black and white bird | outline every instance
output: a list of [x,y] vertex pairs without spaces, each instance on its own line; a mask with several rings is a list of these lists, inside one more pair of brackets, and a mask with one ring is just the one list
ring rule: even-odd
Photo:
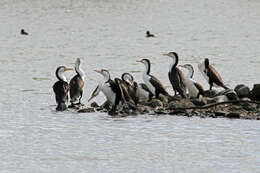
[[190,64],[186,64],[184,65],[179,65],[179,66],[184,68],[188,70],[188,72],[185,78],[184,82],[186,86],[187,90],[188,89],[190,99],[191,98],[199,98],[200,94],[202,96],[204,96],[204,90],[201,84],[194,80],[193,77],[194,73],[194,69],[192,65]]
[[152,92],[150,91],[145,83],[138,83],[138,88],[139,92],[138,90],[139,94],[139,99],[144,98],[144,100],[152,100],[150,99],[154,96]]
[[56,108],[57,111],[63,111],[67,109],[67,105],[66,104],[68,101],[68,95],[70,88],[69,83],[67,81],[66,77],[64,76],[64,72],[69,70],[73,70],[72,68],[68,68],[64,66],[59,66],[56,70],[56,76],[58,80],[53,86],[53,90],[55,94],[56,103],[58,104]]
[[129,73],[125,72],[127,73],[123,73],[121,77],[122,81],[122,83],[126,89],[126,92],[125,90],[124,95],[126,95],[126,97],[128,97],[133,101],[135,105],[137,105],[139,101],[139,95],[138,84],[134,81],[134,77]]
[[81,59],[79,58],[77,58],[75,64],[75,70],[77,74],[70,80],[70,99],[71,105],[74,105],[77,100],[79,102],[76,104],[81,104],[82,94],[83,96],[83,90],[85,79],[85,74],[83,70],[82,70],[80,66],[81,64]]
[[209,60],[210,59],[206,58],[205,59],[202,63],[198,64],[198,67],[204,77],[208,82],[210,86],[210,90],[212,90],[213,85],[215,87],[221,87],[225,89],[229,89],[224,83],[220,75],[219,74],[212,65],[209,64]]
[[94,70],[95,72],[100,73],[103,77],[103,79],[101,80],[96,88],[92,94],[88,101],[89,101],[95,97],[102,91],[104,95],[105,95],[107,99],[113,106],[112,105],[112,110],[110,110],[111,114],[113,112],[115,112],[116,108],[119,104],[122,99],[122,92],[118,83],[115,81],[111,79],[109,71],[102,69],[100,70]]
[[182,71],[177,67],[179,59],[178,54],[174,52],[170,52],[162,55],[169,56],[173,60],[171,64],[170,65],[168,75],[170,82],[172,85],[174,91],[176,96],[177,91],[183,98],[187,98],[186,91],[186,87],[184,81],[184,75]]
[[[149,60],[147,59],[143,59],[136,62],[140,62],[144,64],[146,69],[145,70],[143,73],[143,79],[145,83],[148,88],[156,98],[159,98],[160,93],[161,94],[166,96],[170,96],[169,95],[164,85],[155,77],[150,74],[151,68],[151,64]],[[151,98],[148,99],[151,100]]]
[[155,35],[150,33],[150,31],[146,31],[146,36],[147,38],[151,37],[155,37]]

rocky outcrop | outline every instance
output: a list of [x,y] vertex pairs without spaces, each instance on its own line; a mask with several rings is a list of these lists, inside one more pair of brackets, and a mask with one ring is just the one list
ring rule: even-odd
[[237,85],[234,90],[235,90],[235,91],[240,99],[241,98],[249,97],[250,90],[249,87],[248,87],[243,84],[239,84],[241,85]]

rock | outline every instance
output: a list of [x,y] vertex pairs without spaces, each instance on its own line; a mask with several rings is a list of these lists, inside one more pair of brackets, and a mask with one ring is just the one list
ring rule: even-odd
[[94,108],[96,108],[100,106],[95,102],[93,102],[89,105]]
[[205,91],[204,92],[204,96],[207,97],[215,97],[213,96],[217,95],[217,91],[215,90],[207,90]]
[[241,98],[248,97],[250,92],[250,91],[249,87],[248,87],[243,84],[239,84],[241,85],[238,85],[234,88],[236,89],[234,89],[240,99]]
[[194,105],[199,106],[203,106],[207,104],[206,96],[205,98],[204,96],[201,100],[199,99],[191,99],[191,101]]
[[110,106],[111,104],[107,101],[106,101],[100,106],[105,109],[110,110]]
[[225,95],[219,95],[221,96],[217,96],[213,98],[207,98],[207,103],[215,103],[224,102],[229,100],[227,96]]
[[222,111],[218,111],[214,113],[216,117],[224,117],[227,113],[228,112]]
[[225,116],[228,118],[234,118],[235,119],[236,118],[240,118],[240,114],[238,113],[236,113],[232,112],[234,113],[229,113]]
[[162,105],[167,105],[168,103],[168,97],[166,96],[160,95],[159,100],[164,104]]
[[84,108],[79,110],[78,109],[78,113],[88,113],[95,112],[95,109],[93,108]]
[[152,99],[151,101],[147,103],[147,105],[154,108],[159,107],[163,107],[163,103],[158,99]]
[[227,96],[228,100],[238,100],[238,97],[235,91],[233,90],[225,94]]
[[249,97],[251,100],[255,100],[260,101],[260,84],[254,84],[253,88],[250,92]]
[[170,110],[169,115],[175,115],[182,114],[186,114],[187,113],[186,110],[177,109],[172,111],[171,112]]
[[157,114],[167,114],[167,113],[163,108],[159,108],[153,111]]
[[256,109],[249,103],[248,103],[244,102],[246,103],[241,103],[241,104],[243,108],[244,109],[248,111],[255,111]]

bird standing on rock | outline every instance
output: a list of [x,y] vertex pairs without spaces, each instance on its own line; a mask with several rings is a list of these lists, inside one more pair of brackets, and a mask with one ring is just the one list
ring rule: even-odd
[[81,64],[81,59],[79,58],[77,58],[75,64],[75,70],[77,74],[70,80],[70,99],[71,105],[75,105],[75,103],[78,99],[78,101],[77,105],[81,105],[81,101],[83,93],[83,89],[85,80],[85,74],[83,70],[82,70],[80,66]]
[[63,73],[66,71],[70,70],[74,70],[72,68],[68,68],[64,66],[61,66],[56,69],[56,76],[58,79],[58,80],[53,86],[53,91],[54,91],[57,104],[58,104],[56,108],[57,111],[63,111],[67,109],[67,105],[66,104],[68,101],[68,95],[70,87],[68,83],[66,78]]
[[174,52],[170,52],[168,53],[163,55],[171,57],[173,61],[172,62],[169,69],[168,76],[171,83],[176,96],[176,92],[178,92],[183,98],[187,98],[186,91],[186,87],[184,81],[184,75],[182,71],[177,67],[179,59],[178,54]]
[[[148,88],[156,98],[159,98],[159,94],[162,94],[166,96],[169,96],[168,92],[167,92],[165,87],[157,78],[152,75],[150,75],[151,65],[150,61],[147,59],[141,59],[143,60],[139,60],[136,62],[140,62],[144,64],[146,69],[143,73],[143,79],[145,83]],[[152,95],[151,94],[149,100],[151,100]]]
[[198,64],[198,67],[204,77],[208,82],[210,86],[210,89],[211,91],[213,86],[217,87],[221,87],[225,89],[229,89],[224,83],[220,75],[219,74],[212,65],[209,64],[209,60],[210,59],[206,58],[205,59],[202,63]]

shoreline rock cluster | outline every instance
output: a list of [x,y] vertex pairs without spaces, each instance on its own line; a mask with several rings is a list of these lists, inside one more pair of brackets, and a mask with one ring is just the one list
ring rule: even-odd
[[[150,101],[141,100],[138,105],[130,104],[132,103],[125,103],[118,107],[116,113],[110,114],[111,116],[122,117],[130,115],[148,114],[155,115],[162,115],[166,114],[170,115],[185,116],[189,117],[196,116],[203,118],[209,117],[214,118],[224,118],[245,119],[260,120],[260,84],[255,84],[251,92],[248,86],[242,85],[238,85],[233,89],[235,90],[229,89],[218,92],[214,90],[209,90],[205,92],[207,96],[202,99],[186,99],[182,98],[178,95],[174,96],[162,96],[158,99],[153,99]],[[100,106],[95,102],[91,103],[91,107],[87,108],[83,108],[77,107],[79,113],[98,112],[109,112],[111,106],[107,101]]]

